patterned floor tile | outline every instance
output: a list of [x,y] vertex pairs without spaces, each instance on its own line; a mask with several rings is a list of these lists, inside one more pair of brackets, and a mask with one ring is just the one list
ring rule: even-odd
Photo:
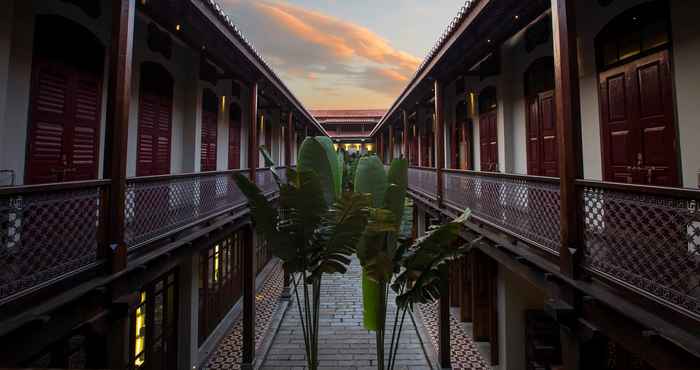
[[[451,314],[450,322],[451,324],[451,360],[453,369],[486,370],[490,368],[489,367],[478,350],[472,338],[466,331],[454,314]],[[430,304],[419,305],[417,312],[421,315],[422,320],[429,334],[432,343],[437,353],[439,346],[439,326],[438,322],[439,318],[438,301]]]

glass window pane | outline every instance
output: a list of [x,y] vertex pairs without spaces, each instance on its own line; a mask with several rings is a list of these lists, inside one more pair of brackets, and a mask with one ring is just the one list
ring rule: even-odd
[[154,306],[154,312],[153,331],[154,339],[160,337],[162,333],[164,309],[164,300],[163,293],[155,295]]
[[619,39],[620,54],[619,58],[622,60],[636,55],[641,52],[641,45],[640,34],[636,32],[631,32],[624,35]]
[[652,49],[667,44],[669,41],[668,34],[667,25],[665,21],[658,21],[654,23],[647,25],[643,31],[643,42],[642,49],[647,50]]

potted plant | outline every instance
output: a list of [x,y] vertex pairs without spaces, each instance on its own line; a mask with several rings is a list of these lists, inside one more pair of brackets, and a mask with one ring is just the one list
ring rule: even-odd
[[[318,352],[320,289],[324,274],[345,273],[368,221],[371,203],[370,197],[366,194],[342,191],[343,158],[337,155],[330,139],[325,137],[306,138],[300,149],[296,169],[287,169],[287,183],[283,182],[274,174],[279,187],[279,196],[277,207],[273,206],[257,186],[246,177],[239,174],[235,177],[236,183],[248,199],[256,231],[270,243],[273,254],[285,262],[292,277],[293,290],[300,315],[308,367],[316,370],[318,366]],[[263,151],[267,166],[274,165],[267,154]]]

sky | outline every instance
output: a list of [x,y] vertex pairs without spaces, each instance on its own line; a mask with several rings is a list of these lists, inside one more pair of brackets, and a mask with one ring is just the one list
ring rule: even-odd
[[310,109],[387,109],[405,87],[427,53],[463,4],[463,0],[231,0],[219,0],[222,6],[252,44],[298,98]]

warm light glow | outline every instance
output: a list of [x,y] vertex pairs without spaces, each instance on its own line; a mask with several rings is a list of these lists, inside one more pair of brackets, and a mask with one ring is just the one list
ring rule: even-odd
[[145,354],[144,350],[146,335],[146,307],[145,303],[146,299],[146,293],[142,291],[140,299],[140,306],[137,308],[135,316],[135,335],[134,358],[135,356],[134,365],[138,367],[143,365],[145,361]]
[[179,24],[177,24],[175,28],[177,30],[175,31],[180,31],[181,29],[181,25]]
[[344,144],[346,152],[347,151],[351,150],[350,149],[350,144],[346,144],[348,143]]
[[366,150],[370,152],[373,151],[373,145],[371,144],[365,144],[365,146]]
[[337,144],[333,144],[335,150],[338,151],[339,147],[339,145]]
[[214,281],[217,282],[219,281],[219,245],[216,245],[214,249]]
[[221,108],[222,112],[225,111],[226,103],[226,97],[225,95],[221,97]]
[[476,95],[474,92],[470,92],[469,95],[468,101],[469,111],[469,116],[472,117],[476,115]]
[[355,145],[355,148],[358,152],[361,148],[361,144],[353,144]]

